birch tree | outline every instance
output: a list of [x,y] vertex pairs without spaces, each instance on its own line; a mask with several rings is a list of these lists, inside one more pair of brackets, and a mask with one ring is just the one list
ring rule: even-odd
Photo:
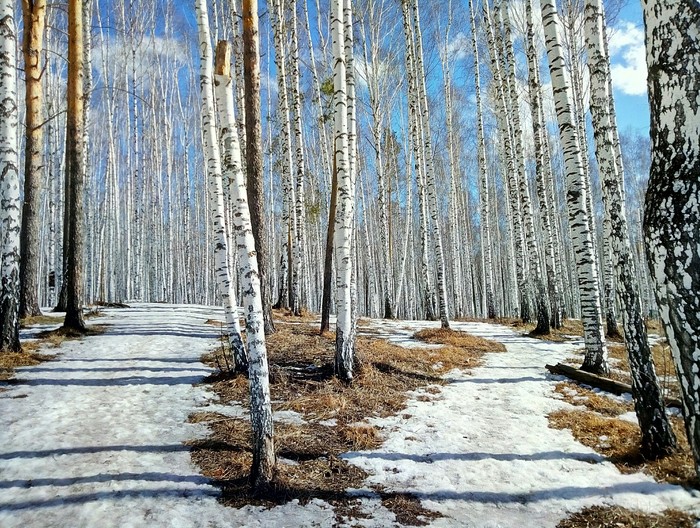
[[652,162],[645,206],[644,229],[647,258],[656,289],[656,297],[674,360],[681,389],[688,440],[692,450],[696,469],[700,476],[700,338],[700,190],[700,92],[698,84],[700,77],[700,10],[695,2],[662,0],[655,2],[644,0],[643,5],[647,48],[648,86],[651,120]]
[[479,173],[480,189],[479,197],[481,208],[481,223],[482,282],[484,290],[483,303],[484,315],[490,319],[496,317],[496,312],[494,300],[494,287],[491,239],[491,220],[487,162],[486,157],[486,148],[484,138],[483,112],[481,95],[479,54],[473,0],[469,0],[469,11],[472,37],[471,38],[473,51],[477,128],[477,157]]
[[575,256],[581,301],[581,311],[584,330],[585,352],[584,362],[581,369],[602,374],[608,373],[607,352],[603,334],[600,289],[595,256],[593,249],[593,237],[588,219],[586,191],[579,139],[572,109],[573,105],[570,84],[565,71],[560,39],[559,18],[556,8],[555,0],[541,0],[541,6],[549,66],[565,166],[567,188],[566,195],[573,250]]
[[11,0],[0,0],[0,237],[0,256],[2,260],[0,266],[0,353],[10,351],[15,352],[20,350],[19,328],[20,264],[20,185],[18,169],[19,163],[18,141],[17,72],[16,66],[17,40],[15,26],[15,3]]
[[520,106],[515,73],[515,63],[509,11],[506,2],[499,2],[499,17],[503,22],[505,32],[504,41],[506,65],[506,74],[505,83],[508,88],[510,104],[508,105],[511,115],[510,121],[512,125],[515,160],[523,215],[524,233],[528,251],[530,268],[535,291],[535,302],[537,310],[537,326],[533,332],[537,334],[548,334],[550,330],[550,314],[549,299],[541,269],[541,259],[540,250],[534,227],[534,221],[524,154],[523,133],[520,121]]
[[628,354],[632,380],[632,391],[635,403],[635,410],[642,433],[642,452],[646,457],[654,458],[671,453],[676,449],[675,437],[665,411],[665,405],[654,368],[645,324],[642,316],[638,281],[631,248],[623,194],[624,172],[616,153],[614,129],[616,125],[610,113],[613,95],[609,90],[609,61],[606,48],[603,7],[600,0],[585,0],[585,35],[588,51],[588,63],[590,74],[590,108],[593,125],[596,155],[602,179],[605,221],[610,224],[611,239],[605,242],[611,246],[612,265],[616,273],[617,296],[621,304],[625,343]]
[[534,31],[534,20],[532,8],[532,0],[525,0],[526,16],[526,50],[528,69],[528,85],[533,132],[535,156],[535,168],[541,223],[544,239],[545,259],[544,257],[549,294],[551,325],[555,328],[560,328],[562,324],[561,318],[560,293],[557,278],[557,267],[555,255],[553,229],[550,210],[553,206],[550,202],[547,190],[548,182],[551,178],[551,165],[548,154],[548,147],[542,100],[539,72],[539,62],[535,46]]
[[334,72],[334,131],[335,159],[338,183],[337,209],[335,219],[334,247],[335,251],[337,313],[336,336],[335,370],[340,379],[348,382],[353,380],[355,365],[355,323],[353,316],[351,285],[353,270],[353,257],[351,249],[355,222],[355,183],[352,178],[349,139],[347,78],[346,29],[346,16],[350,16],[351,0],[331,0],[331,26]]
[[233,358],[233,371],[247,371],[247,360],[241,332],[236,303],[236,297],[229,267],[224,204],[220,148],[218,138],[212,81],[213,77],[213,57],[206,0],[197,0],[196,6],[198,25],[200,53],[200,81],[202,116],[203,141],[207,165],[207,185],[209,200],[209,210],[215,243],[214,248],[215,273],[219,292],[223,302],[229,342]]
[[42,54],[46,8],[46,0],[22,0],[24,31],[22,49],[24,58],[26,119],[24,182],[24,196],[22,212],[20,275],[21,290],[20,303],[20,317],[40,315],[39,298],[39,272],[41,241],[40,233],[44,146],[43,141],[44,102],[42,80],[43,65],[41,60]]
[[265,489],[270,483],[274,475],[276,460],[274,445],[270,388],[260,281],[255,244],[250,218],[235,115],[230,64],[230,44],[222,40],[217,47],[215,87],[221,134],[224,174],[228,181],[233,200],[234,230],[236,234],[239,268],[243,292],[243,303],[246,320],[246,332],[249,363],[250,413],[253,432],[253,463],[251,471],[251,483],[255,490]]

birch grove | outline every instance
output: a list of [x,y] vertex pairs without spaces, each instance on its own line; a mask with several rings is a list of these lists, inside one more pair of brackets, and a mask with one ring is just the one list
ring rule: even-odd
[[[335,332],[335,374],[353,384],[363,371],[354,349],[360,317],[439,320],[443,329],[459,318],[502,319],[543,335],[581,319],[585,348],[582,370],[608,375],[607,341],[622,327],[644,453],[651,457],[673,452],[677,444],[663,410],[663,378],[656,376],[645,323],[659,317],[664,321],[682,385],[689,436],[700,461],[696,323],[695,186],[696,128],[696,9],[673,2],[645,3],[652,136],[618,126],[613,56],[618,52],[600,0],[553,0],[441,2],[434,0],[270,0],[266,8],[253,1],[125,2],[70,0],[68,8],[38,0],[3,3],[0,124],[2,279],[0,318],[2,350],[19,350],[18,319],[40,314],[40,306],[67,311],[66,326],[84,331],[83,308],[90,303],[165,302],[223,306],[227,341],[236,371],[251,373],[251,394],[261,418],[255,427],[261,487],[267,482],[275,466],[265,338],[275,331],[275,318],[321,313],[321,335]],[[683,32],[683,51],[658,43],[680,39]],[[213,42],[222,46],[215,62]]]

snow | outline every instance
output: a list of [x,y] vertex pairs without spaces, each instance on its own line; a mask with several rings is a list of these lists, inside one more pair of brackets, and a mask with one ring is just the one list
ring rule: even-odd
[[[242,406],[222,406],[200,381],[211,371],[199,361],[201,354],[217,346],[218,329],[203,322],[222,313],[211,307],[159,305],[136,305],[130,310],[105,310],[98,322],[109,326],[105,334],[62,343],[57,360],[18,370],[16,383],[0,394],[0,527],[146,526],[334,526],[335,516],[331,505],[316,499],[304,507],[295,501],[269,510],[250,506],[236,510],[217,503],[218,490],[198,473],[183,442],[207,436],[206,425],[186,423],[189,413],[207,410],[245,418]],[[406,410],[393,417],[371,421],[382,427],[386,441],[379,450],[348,453],[343,457],[371,473],[362,490],[354,490],[369,517],[347,523],[358,526],[396,526],[394,515],[383,507],[371,485],[417,494],[426,507],[446,515],[430,526],[553,526],[569,512],[593,504],[615,504],[657,512],[669,507],[700,511],[700,499],[679,487],[659,484],[643,474],[622,475],[599,455],[575,441],[568,431],[548,429],[546,413],[571,406],[553,396],[554,379],[545,373],[544,364],[562,360],[581,343],[554,344],[525,338],[504,327],[477,323],[453,323],[453,327],[504,342],[509,352],[488,354],[484,365],[467,374],[455,371],[448,374],[449,383],[438,393],[414,392]],[[438,323],[374,321],[359,333],[386,334],[395,342],[411,346],[422,346],[410,337],[415,331]],[[293,412],[277,413],[274,420],[297,423],[303,418]]]

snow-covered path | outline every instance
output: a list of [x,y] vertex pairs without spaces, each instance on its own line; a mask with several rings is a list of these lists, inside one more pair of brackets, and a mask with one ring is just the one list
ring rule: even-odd
[[18,383],[0,394],[0,527],[190,527],[267,526],[282,525],[280,519],[300,520],[295,515],[333,519],[327,508],[312,504],[301,512],[291,506],[264,512],[252,507],[238,511],[223,507],[216,500],[218,489],[210,485],[193,464],[184,441],[206,436],[205,426],[186,423],[188,415],[206,405],[213,397],[205,388],[192,386],[212,371],[199,361],[202,354],[215,346],[218,330],[203,323],[214,315],[212,307],[150,305],[124,310],[106,310],[106,316],[95,322],[109,325],[105,334],[62,344],[59,359],[17,371]]
[[[106,334],[63,343],[57,360],[17,370],[17,382],[0,394],[0,527],[226,527],[231,526],[278,527],[334,526],[335,516],[331,507],[318,499],[303,507],[294,502],[268,510],[251,506],[238,510],[223,507],[215,500],[218,492],[194,467],[184,441],[207,436],[205,425],[186,423],[188,415],[197,410],[225,411],[212,402],[213,395],[197,383],[211,371],[199,361],[201,354],[215,346],[218,330],[204,321],[222,315],[205,306],[140,305],[128,310],[110,310],[96,322],[109,325]],[[569,512],[590,504],[607,502],[656,511],[669,507],[698,507],[698,499],[678,487],[659,485],[643,475],[623,475],[589,449],[577,443],[568,432],[548,429],[546,413],[568,405],[551,397],[553,382],[546,377],[543,364],[563,359],[574,345],[547,343],[520,337],[504,327],[465,322],[454,327],[506,343],[509,352],[487,355],[485,364],[468,375],[454,372],[439,394],[417,393],[403,413],[377,422],[384,427],[386,442],[378,451],[345,454],[348,460],[370,471],[369,485],[378,483],[389,490],[415,492],[427,506],[446,515],[432,526],[502,527],[523,526],[552,527]],[[376,321],[368,328],[404,345],[419,345],[409,337],[419,328],[436,324]],[[395,526],[394,515],[381,506],[378,497],[362,499],[370,518],[352,520],[351,526]]]
[[[624,475],[592,450],[576,442],[568,431],[549,429],[546,414],[570,405],[552,398],[553,381],[547,377],[544,365],[562,360],[582,343],[557,344],[524,337],[507,328],[479,323],[453,323],[451,327],[505,343],[507,353],[487,354],[485,364],[468,375],[453,373],[447,386],[430,401],[412,401],[402,415],[373,422],[384,428],[389,438],[378,451],[346,454],[347,459],[373,474],[369,481],[392,489],[416,494],[427,508],[439,511],[447,517],[435,521],[431,526],[507,527],[514,526],[554,527],[567,513],[589,505],[605,503],[658,512],[670,507],[700,511],[700,498],[676,486],[658,484],[650,477],[640,474]],[[424,327],[434,327],[435,323],[413,322],[374,323],[369,328],[399,344],[410,345],[413,332]]]

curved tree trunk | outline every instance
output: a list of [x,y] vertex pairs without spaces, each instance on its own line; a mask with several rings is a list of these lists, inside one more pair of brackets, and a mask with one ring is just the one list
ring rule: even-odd
[[652,163],[645,205],[644,229],[648,263],[656,288],[656,297],[674,360],[681,388],[688,440],[694,456],[696,469],[700,476],[700,341],[700,187],[700,137],[697,132],[697,125],[700,121],[700,91],[697,86],[700,75],[700,9],[696,2],[663,0],[655,2],[643,0],[646,34],[649,98],[651,118]]

